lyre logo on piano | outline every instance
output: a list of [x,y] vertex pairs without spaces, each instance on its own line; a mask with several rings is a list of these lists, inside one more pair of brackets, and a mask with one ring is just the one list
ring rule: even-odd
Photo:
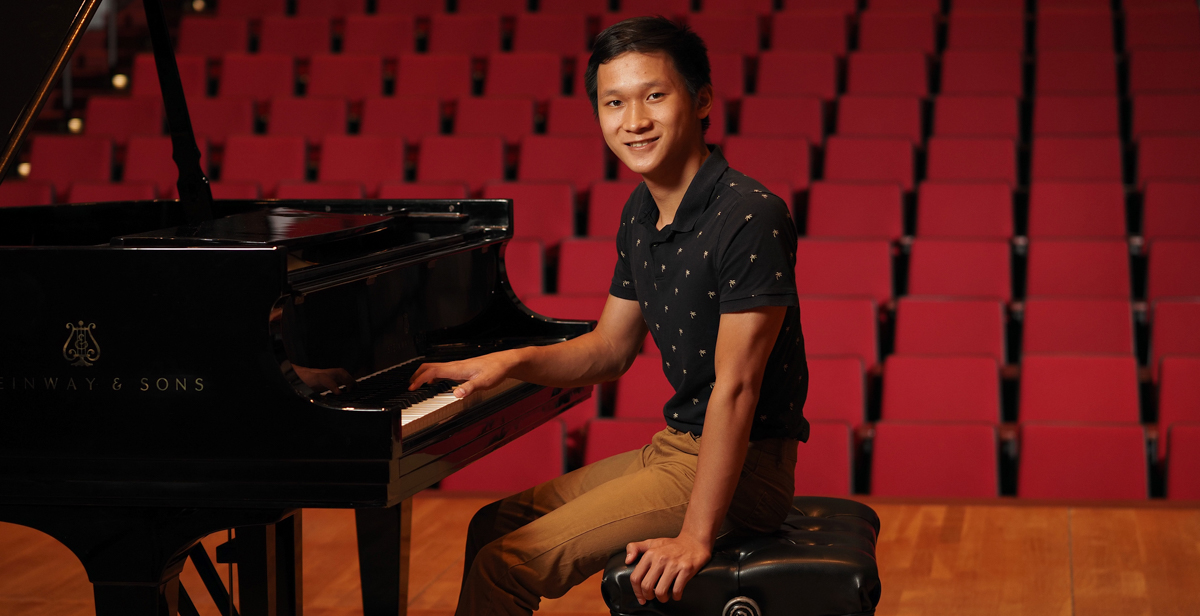
[[70,330],[69,336],[63,347],[63,357],[74,366],[88,367],[98,360],[101,353],[100,348],[93,333],[96,327],[95,323],[90,323],[85,326],[83,321],[79,321],[77,324],[67,323],[66,328]]

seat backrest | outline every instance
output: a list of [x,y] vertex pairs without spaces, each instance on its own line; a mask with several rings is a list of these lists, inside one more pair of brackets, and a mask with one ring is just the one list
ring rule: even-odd
[[381,182],[402,180],[404,176],[404,159],[405,147],[403,139],[398,137],[363,135],[330,135],[324,139],[318,177],[324,182],[335,181],[354,181],[363,183],[369,196],[376,195]]
[[732,53],[747,55],[755,55],[760,47],[759,22],[758,17],[752,14],[734,13],[719,14],[708,11],[689,16],[688,24],[705,42],[707,48],[715,52]]
[[546,134],[554,136],[595,136],[599,130],[598,121],[590,102],[585,96],[579,95],[570,97],[555,97],[550,99],[548,104],[546,122]]
[[1159,394],[1159,427],[1164,432],[1170,425],[1181,422],[1200,422],[1200,405],[1195,404],[1200,397],[1200,352],[1189,355],[1177,355],[1162,357],[1158,377],[1160,385]]
[[342,54],[316,54],[310,61],[307,96],[336,96],[354,100],[359,100],[381,95],[383,91],[383,62],[381,56],[373,54],[340,53]]
[[470,56],[464,53],[429,53],[427,54],[401,54],[399,58],[395,87],[395,95],[399,97],[434,97],[448,99],[471,95],[472,91],[472,68]]
[[1020,130],[1018,101],[1016,97],[1009,95],[943,95],[936,98],[936,110],[934,117],[933,134],[942,137],[997,137],[1018,139]]
[[360,133],[366,135],[392,136],[402,138],[409,142],[417,142],[425,136],[437,135],[440,131],[440,109],[438,99],[431,97],[419,98],[397,97],[374,97],[365,99],[360,126]]
[[1153,304],[1151,330],[1151,368],[1157,368],[1160,361],[1169,356],[1200,356],[1200,298],[1193,298],[1187,301],[1158,301]]
[[472,192],[482,189],[485,182],[502,180],[504,176],[504,145],[500,137],[468,137],[428,136],[421,140],[420,155],[417,167],[417,180],[424,182],[436,182],[455,181],[466,182]]
[[947,50],[942,57],[941,93],[957,95],[999,95],[1021,97],[1024,89],[1024,74],[1022,54],[1019,50]]
[[1033,239],[1060,238],[1123,239],[1127,236],[1126,219],[1126,197],[1124,185],[1118,181],[1090,182],[1038,181],[1030,185],[1028,236]]
[[928,90],[928,61],[925,54],[919,51],[861,51],[849,54],[847,85],[847,93],[858,94],[926,96]]
[[462,199],[469,197],[469,191],[466,183],[453,182],[415,183],[395,181],[381,183],[379,198],[384,199]]
[[615,237],[622,222],[628,222],[620,220],[620,216],[626,203],[632,192],[640,183],[636,181],[595,182],[591,185],[588,212],[587,235],[591,237]]
[[1089,94],[1056,94],[1052,95],[1040,95],[1035,99],[1033,117],[1033,134],[1038,137],[1049,136],[1119,136],[1120,132],[1118,100],[1116,96]]
[[285,180],[280,183],[276,196],[280,199],[363,199],[366,195],[362,183],[354,181],[310,182],[295,180]]
[[504,261],[507,277],[514,291],[520,298],[524,299],[542,294],[544,290],[543,286],[544,252],[543,246],[540,241],[532,240],[510,240],[506,246],[504,256]]
[[1037,421],[1068,421],[1137,423],[1140,419],[1136,360],[1131,353],[1127,356],[1107,355],[1026,355],[1022,361],[1019,418],[1022,422]]
[[1200,297],[1200,271],[1194,265],[1200,261],[1200,241],[1157,240],[1149,245],[1149,261],[1147,289],[1147,297],[1152,301],[1167,298],[1193,298]]
[[1174,135],[1170,136],[1146,136],[1139,141],[1138,154],[1138,179],[1140,185],[1153,180],[1173,180],[1200,181],[1200,137],[1192,135]]
[[545,99],[561,95],[563,86],[562,59],[558,54],[547,52],[512,52],[508,53],[493,53],[489,58],[487,75],[484,86],[484,93],[489,96],[515,96]]
[[1000,50],[1023,51],[1025,47],[1025,20],[1023,9],[1002,11],[961,10],[956,2],[955,9],[949,14],[947,50]]
[[825,154],[825,179],[852,182],[894,182],[907,192],[913,189],[915,180],[915,162],[913,144],[906,139],[850,137],[834,136],[827,140]]
[[266,136],[234,135],[227,139],[222,168],[222,181],[252,180],[260,183],[265,197],[273,197],[281,180],[304,180],[306,167],[306,145],[303,136]]
[[500,51],[501,33],[501,19],[499,14],[476,13],[472,14],[456,14],[436,13],[431,16],[428,39],[428,50],[432,53],[464,53],[476,56],[486,56]]
[[849,496],[853,490],[854,470],[853,462],[855,454],[851,425],[841,422],[811,421],[809,439],[798,448],[797,460],[797,471],[795,475],[795,495],[807,495]]
[[1200,460],[1200,423],[1176,424],[1170,428],[1167,437],[1170,444],[1167,462],[1167,478],[1166,497],[1171,500],[1195,500],[1200,499]]
[[1020,455],[1017,486],[1017,496],[1027,498],[1114,499],[1144,499],[1148,497],[1148,472],[1143,428],[1136,425],[1121,426],[1074,424],[1022,424],[1020,434]]
[[1173,5],[1138,7],[1125,3],[1124,43],[1127,50],[1135,50],[1161,48],[1192,49],[1200,48],[1200,24],[1196,18],[1197,8],[1185,2],[1180,2]]
[[1132,107],[1132,134],[1135,140],[1147,136],[1200,133],[1200,114],[1193,113],[1194,109],[1200,108],[1200,93],[1182,94],[1152,94],[1135,94]]
[[585,13],[571,14],[546,14],[544,10],[538,13],[518,13],[515,18],[515,23],[512,43],[514,52],[547,52],[565,55],[582,53],[588,47],[587,20]]
[[106,182],[112,180],[113,148],[113,140],[106,136],[36,135],[30,138],[30,180],[45,180],[54,182],[61,187],[76,181],[97,181]]
[[831,100],[837,96],[837,71],[836,58],[834,53],[801,51],[767,51],[759,55],[756,93],[761,96],[799,96],[810,95],[817,96],[825,100]]
[[864,363],[859,357],[834,357],[816,356],[808,351],[807,363],[809,372],[809,388],[803,411],[805,417],[814,421],[832,421],[841,422],[854,426],[862,425],[865,420],[865,398]]
[[635,359],[628,371],[618,379],[614,410],[614,416],[620,418],[642,418],[657,419],[663,417],[663,408],[669,399],[675,395],[675,389],[666,378],[662,365],[662,358],[657,355],[640,354]]
[[[170,137],[161,136],[130,137],[126,150],[123,174],[123,180],[127,182],[152,182],[156,184],[161,195],[165,197],[170,194],[178,179],[179,170],[172,158],[173,152],[173,145]],[[197,137],[197,146],[201,154],[201,168],[205,170],[208,160],[208,143],[201,137]]]
[[1037,49],[1071,49],[1110,50],[1114,48],[1113,18],[1112,11],[1107,7],[1100,9],[1065,9],[1047,8],[1038,11],[1035,45]]
[[1134,353],[1134,336],[1131,306],[1128,300],[1106,299],[1029,298],[1025,302],[1022,349],[1024,353],[1088,353],[1126,355]]
[[731,166],[761,182],[786,182],[796,189],[806,188],[809,182],[811,164],[809,143],[805,139],[731,136],[726,139],[724,153]]
[[875,5],[862,13],[859,18],[859,49],[865,51],[918,51],[929,54],[936,52],[936,11],[923,11],[913,7],[909,10],[879,10]]
[[314,143],[321,143],[326,135],[335,134],[346,134],[348,129],[348,114],[346,99],[331,97],[276,97],[271,100],[270,113],[267,123],[268,134],[282,136],[301,136]]
[[278,53],[296,56],[309,56],[313,54],[327,53],[331,50],[332,38],[332,30],[330,21],[327,17],[279,16],[268,16],[261,20],[261,26],[259,36],[259,51],[269,53]]
[[218,56],[227,52],[247,52],[249,43],[249,20],[242,18],[233,18],[191,15],[184,15],[180,20],[180,26],[178,38],[178,54],[194,54],[208,56]]
[[916,233],[921,238],[997,239],[1008,239],[1014,232],[1012,187],[1004,183],[982,183],[930,182],[921,183],[918,192],[917,224]]
[[56,195],[54,184],[48,181],[30,180],[21,181],[15,180],[10,180],[0,185],[0,207],[13,207],[54,204]]
[[566,457],[565,441],[566,437],[564,425],[561,420],[552,419],[500,448],[490,453],[469,466],[443,479],[440,486],[443,491],[484,490],[494,490],[514,493],[548,481],[564,473]]
[[1027,293],[1029,297],[1046,296],[1060,296],[1064,297],[1129,299],[1132,293],[1131,286],[1128,245],[1119,240],[1035,240],[1028,244]]
[[880,137],[895,137],[908,139],[918,146],[923,142],[922,102],[920,98],[909,96],[864,96],[847,94],[838,99],[837,134],[841,136]]
[[910,260],[908,292],[912,295],[984,299],[1007,301],[1011,295],[1010,249],[1008,242],[993,240],[978,240],[974,241],[926,239],[918,237],[912,244]]
[[[515,237],[540,240],[548,247],[557,246],[561,241],[574,236],[575,194],[571,184],[560,182],[493,182],[484,187],[483,198],[507,198],[513,200]],[[606,281],[611,280],[612,272],[611,266],[604,277]],[[602,292],[607,293],[607,283]],[[616,248],[610,241],[609,246]]]
[[1032,148],[1031,181],[1054,180],[1093,181],[1108,181],[1121,182],[1123,177],[1122,143],[1119,137],[1036,137]]
[[890,355],[884,363],[881,420],[943,421],[996,423],[1000,422],[1000,383],[999,366],[994,358],[978,356],[920,356]]
[[119,145],[123,145],[132,135],[163,135],[164,109],[160,98],[147,96],[133,97],[117,97],[93,96],[88,101],[86,109],[85,134],[92,136],[106,136],[111,138]]
[[608,293],[617,259],[616,247],[611,239],[571,238],[562,242],[559,253],[558,282],[557,292],[570,294],[583,293]]
[[254,101],[248,98],[217,98],[193,100],[189,97],[187,105],[194,132],[197,138],[203,138],[216,143],[223,143],[230,134],[253,134],[255,119]]
[[876,240],[829,240],[804,238],[798,241],[796,277],[798,293],[802,295],[867,299],[882,304],[889,302],[892,296],[892,278],[891,249],[888,242]]
[[[208,73],[207,58],[200,54],[189,54],[177,53],[175,57],[180,78],[190,110],[190,103],[208,97]],[[131,90],[133,97],[146,96],[161,99],[161,92],[153,53],[140,53],[135,56],[131,80]]]
[[860,184],[829,182],[816,182],[810,187],[808,208],[807,235],[813,237],[863,238],[893,240],[902,235],[903,197],[899,184]]
[[1144,49],[1132,51],[1129,56],[1129,90],[1130,94],[1159,93],[1200,93],[1200,50],[1188,49]]
[[1004,182],[1014,187],[1017,183],[1016,145],[1012,139],[972,137],[933,137],[929,139],[927,178],[932,181],[962,182]]
[[255,54],[239,53],[227,53],[223,56],[221,77],[219,82],[218,95],[224,98],[249,98],[257,100],[264,100],[279,96],[292,96],[295,92],[294,61],[292,56],[284,54],[262,53]]
[[1037,92],[1041,94],[1063,93],[1068,94],[1092,94],[1115,95],[1117,91],[1117,70],[1115,54],[1110,50],[1042,50],[1037,53],[1036,63],[1037,67],[1035,78]]
[[805,139],[811,143],[821,143],[824,138],[824,106],[822,101],[815,97],[770,97],[748,96],[742,99],[741,109],[739,135],[754,137],[781,137]]
[[985,356],[1003,364],[1006,360],[1005,333],[1005,311],[1002,302],[993,300],[953,300],[940,298],[907,296],[898,300],[896,319],[895,352],[900,355],[951,356],[975,355]]
[[775,13],[772,17],[771,50],[779,51],[827,52],[841,56],[846,53],[848,44],[848,13],[837,10],[808,10]]
[[649,445],[653,436],[667,426],[662,418],[595,418],[588,421],[583,459],[585,465],[602,460],[615,455],[631,451]]
[[876,424],[873,444],[871,493],[875,496],[954,497],[991,498],[999,494],[998,449],[995,426],[971,423],[917,423],[882,421]]
[[809,297],[802,296],[800,303],[802,328],[805,340],[806,354],[812,356],[853,357],[869,368],[878,363],[878,320],[876,304],[867,299],[844,299]]
[[530,135],[522,139],[520,161],[518,165],[518,177],[523,181],[558,181],[569,182],[580,189],[605,178],[605,153],[607,149],[602,140],[596,137],[585,137]]
[[455,110],[454,133],[461,136],[500,136],[508,143],[516,143],[526,136],[533,133],[534,102],[527,98],[498,98],[464,97],[459,99]]
[[415,53],[415,24],[411,15],[350,15],[345,18],[342,48],[343,53],[366,54],[375,54],[385,57],[396,57],[403,53]]
[[157,198],[156,185],[152,182],[124,182],[120,183],[100,181],[80,181],[72,184],[66,203],[85,203],[127,201],[150,200]]

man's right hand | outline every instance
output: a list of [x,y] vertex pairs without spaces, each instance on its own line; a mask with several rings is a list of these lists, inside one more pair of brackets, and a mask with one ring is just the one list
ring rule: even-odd
[[513,350],[499,352],[455,362],[422,364],[411,377],[409,391],[414,390],[428,383],[438,380],[463,381],[454,390],[454,395],[459,398],[463,398],[474,392],[489,389],[498,385],[507,378],[516,361]]

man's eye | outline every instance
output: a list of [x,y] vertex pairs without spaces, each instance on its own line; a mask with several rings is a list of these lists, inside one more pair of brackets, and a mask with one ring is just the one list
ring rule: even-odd
[[653,93],[647,98],[651,99],[655,99],[663,97],[665,95],[662,93]]
[[615,107],[620,105],[620,101],[618,100],[605,101],[604,106],[609,107]]

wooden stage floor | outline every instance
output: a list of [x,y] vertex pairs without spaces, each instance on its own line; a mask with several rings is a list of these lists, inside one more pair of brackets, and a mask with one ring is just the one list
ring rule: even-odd
[[[1109,616],[1200,615],[1200,502],[1187,507],[1155,502],[1108,504],[1047,503],[1007,500],[957,502],[905,501],[862,498],[877,510],[883,523],[878,550],[883,593],[878,616]],[[66,548],[34,530],[0,523],[0,616],[81,616],[93,614],[91,592],[81,565]],[[414,616],[447,616],[452,614],[459,586],[465,529],[474,510],[492,500],[488,495],[443,496],[431,491],[415,498],[414,506],[410,614]],[[304,591],[306,616],[349,616],[361,613],[352,511],[341,510],[305,510]],[[545,601],[539,613],[584,616],[606,616],[596,576],[558,600]],[[182,579],[205,616],[219,616],[189,562]],[[210,554],[225,536],[206,539]]]

